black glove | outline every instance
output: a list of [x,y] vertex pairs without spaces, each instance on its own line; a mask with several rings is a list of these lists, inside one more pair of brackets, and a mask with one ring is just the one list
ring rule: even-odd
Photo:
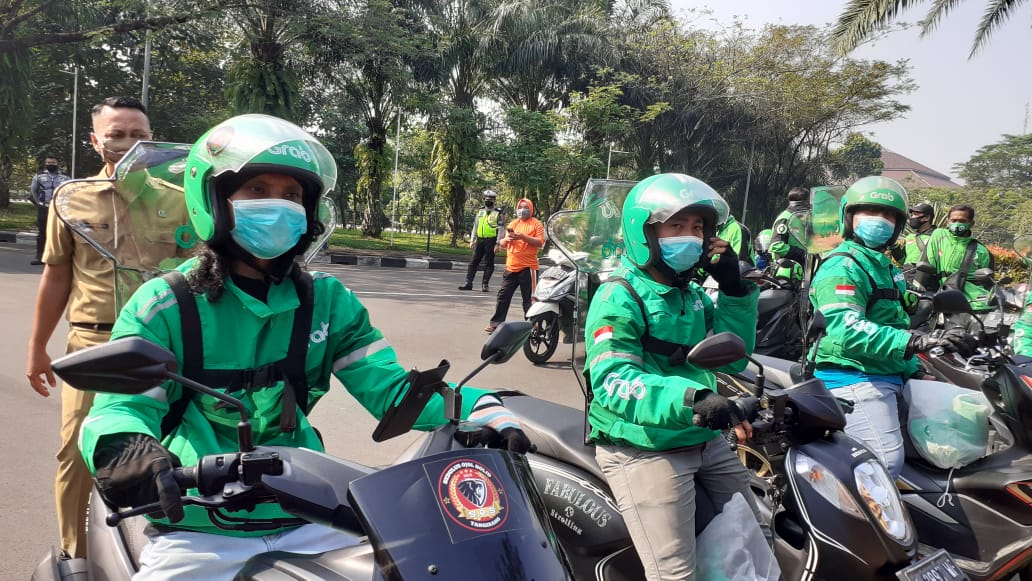
[[685,400],[686,406],[691,406],[693,410],[693,425],[700,427],[720,430],[727,429],[742,422],[744,418],[741,411],[734,401],[708,390],[687,390]]
[[524,454],[533,449],[531,442],[526,436],[517,417],[506,408],[498,397],[491,395],[484,395],[478,400],[468,418],[467,423],[479,429],[471,433],[467,431],[464,440],[460,440],[464,445],[481,444],[493,448],[501,448],[515,453]]
[[122,433],[102,438],[94,454],[96,470],[95,478],[101,493],[108,502],[119,507],[137,507],[156,502],[161,504],[161,513],[151,513],[156,517],[166,516],[173,523],[183,520],[184,514],[180,488],[175,480],[173,468],[181,466],[179,459],[149,435],[137,433]]
[[977,347],[977,340],[969,335],[965,330],[955,328],[939,333],[921,334],[913,333],[906,348],[905,355],[908,358],[919,352],[923,353],[939,346],[948,352],[955,352],[964,357],[970,357],[975,351]]
[[[738,257],[733,248],[729,244],[727,249],[719,255],[719,260],[715,263],[711,263],[711,258],[704,254],[700,261],[702,265],[702,269],[710,275],[718,284],[720,291],[729,296],[741,297],[748,294],[748,289],[742,282]],[[712,241],[707,247],[707,252],[712,247]]]

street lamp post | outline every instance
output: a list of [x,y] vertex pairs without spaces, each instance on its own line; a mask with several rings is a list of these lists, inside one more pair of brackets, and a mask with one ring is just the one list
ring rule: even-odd
[[620,154],[629,154],[632,152],[616,150],[613,149],[614,143],[610,141],[609,146],[609,150],[607,162],[607,168],[606,179],[608,180],[610,177],[610,171],[612,155],[614,152]]
[[398,178],[398,171],[400,147],[400,135],[401,113],[399,109],[397,120],[394,166],[393,177],[392,218],[391,222],[390,247],[393,248],[394,242],[394,232],[396,228],[397,204]]
[[73,108],[72,123],[71,146],[71,153],[70,158],[71,162],[70,171],[70,176],[73,180],[75,177],[77,141],[77,115],[78,93],[78,65],[73,65],[73,72],[57,69],[60,72],[74,76],[73,85]]

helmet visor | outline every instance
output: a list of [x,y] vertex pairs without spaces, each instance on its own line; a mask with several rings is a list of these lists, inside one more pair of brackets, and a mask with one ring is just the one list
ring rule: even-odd
[[668,174],[653,182],[639,195],[638,206],[649,209],[650,213],[648,223],[663,223],[679,212],[690,207],[696,207],[700,210],[709,210],[715,213],[715,224],[722,224],[728,219],[729,207],[725,200],[709,186],[700,180],[689,176],[677,174]]
[[293,169],[310,172],[319,178],[323,193],[333,189],[337,178],[337,167],[329,151],[315,138],[297,126],[279,119],[263,115],[242,115],[213,129],[207,137],[198,155],[206,158],[212,169],[210,174],[214,177],[227,172],[239,172],[249,164],[261,164],[267,166],[281,165],[285,170]]

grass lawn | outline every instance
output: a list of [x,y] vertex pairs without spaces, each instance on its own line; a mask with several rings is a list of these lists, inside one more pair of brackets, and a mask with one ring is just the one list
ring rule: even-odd
[[[427,239],[425,235],[398,232],[394,233],[394,246],[390,245],[390,232],[384,231],[382,239],[363,237],[359,230],[338,229],[331,237],[329,242],[332,250],[351,250],[355,251],[368,250],[390,252],[408,255],[425,255],[427,251]],[[456,259],[469,258],[471,252],[466,241],[459,240],[456,247],[449,246],[451,236],[447,234],[436,236],[431,234],[429,248],[431,256]],[[504,253],[500,253],[500,257],[504,257]]]
[[30,203],[12,202],[12,203],[6,208],[0,208],[0,230],[25,231],[36,231],[36,207]]

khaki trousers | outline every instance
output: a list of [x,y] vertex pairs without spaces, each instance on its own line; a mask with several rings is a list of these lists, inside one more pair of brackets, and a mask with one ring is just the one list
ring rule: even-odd
[[[55,480],[55,497],[62,549],[73,558],[83,558],[87,557],[86,544],[86,521],[89,498],[93,483],[92,477],[82,457],[78,444],[80,428],[93,403],[94,393],[76,390],[65,383],[61,390],[61,446],[57,454],[58,468]],[[111,333],[70,327],[66,352],[70,353],[91,346],[107,342]]]

